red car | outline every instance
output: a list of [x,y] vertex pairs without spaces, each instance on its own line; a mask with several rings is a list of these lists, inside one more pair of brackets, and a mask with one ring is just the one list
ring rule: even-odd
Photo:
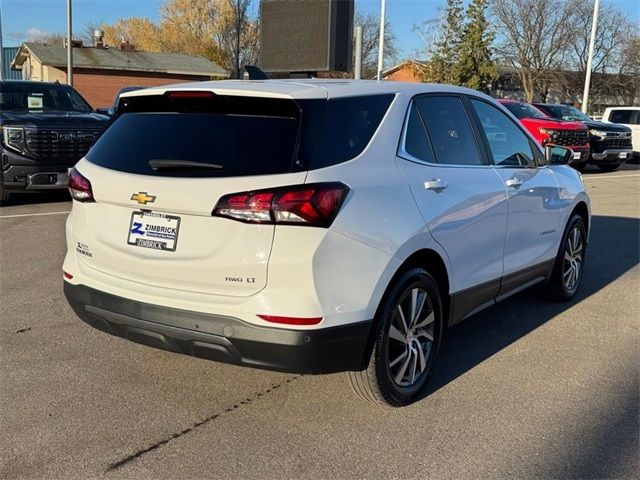
[[581,170],[586,166],[590,152],[588,128],[582,122],[560,120],[549,117],[529,103],[506,99],[497,100],[510,111],[533,136],[541,145],[552,144],[559,145],[570,148],[574,153],[574,158],[570,163],[574,168]]

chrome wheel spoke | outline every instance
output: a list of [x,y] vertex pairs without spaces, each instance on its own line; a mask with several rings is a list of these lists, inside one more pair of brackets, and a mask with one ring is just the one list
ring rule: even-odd
[[389,333],[389,337],[395,340],[404,344],[406,344],[407,343],[405,335],[404,335],[392,324],[390,327]]
[[408,350],[406,350],[401,354],[394,360],[388,365],[391,367],[393,367],[404,358],[408,355]]
[[416,289],[414,289],[412,293],[412,315],[410,329],[416,328],[416,323],[417,323],[421,313],[423,311],[427,296],[426,292]]
[[430,312],[428,316],[414,327],[416,329],[426,326],[434,322],[435,319],[434,312]]
[[573,258],[571,254],[568,250],[565,250],[564,259],[566,261],[570,262],[572,259]]
[[406,358],[406,359],[395,376],[394,375],[394,379],[397,384],[401,384],[402,381],[405,375],[405,373],[411,361],[411,357],[412,357],[411,353],[409,353]]
[[425,329],[421,329],[416,332],[416,336],[418,337],[422,336],[425,337],[428,341],[432,342],[434,338],[433,335],[433,333]]
[[417,352],[413,351],[411,357],[412,355],[411,369],[410,382],[408,383],[413,384],[415,381],[418,357],[417,359]]
[[426,366],[426,360],[422,346],[421,344],[419,350],[418,348],[419,360],[420,364],[419,371],[421,373],[425,370]]
[[397,314],[398,313],[403,329],[403,332],[405,335],[408,331],[408,329],[403,310],[402,309],[401,304],[399,304],[396,309]]

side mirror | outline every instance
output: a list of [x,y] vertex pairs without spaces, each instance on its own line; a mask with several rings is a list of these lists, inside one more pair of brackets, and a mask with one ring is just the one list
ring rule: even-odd
[[560,146],[547,144],[545,147],[545,157],[549,165],[565,165],[569,163],[573,157],[573,152],[571,149]]
[[112,114],[109,108],[97,108],[96,111],[96,113],[107,116],[111,116]]

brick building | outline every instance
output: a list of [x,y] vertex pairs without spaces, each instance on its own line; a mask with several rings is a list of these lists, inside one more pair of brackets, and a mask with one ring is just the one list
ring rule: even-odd
[[[228,73],[218,65],[200,56],[181,54],[137,51],[131,44],[123,43],[116,47],[110,47],[97,42],[96,46],[87,47],[78,42],[73,49],[73,85],[94,108],[110,107],[117,92],[124,86],[156,86],[174,83],[226,78]],[[26,42],[21,45],[11,63],[11,69],[21,71],[22,79],[66,83],[67,49],[61,45],[49,45],[31,42]]]

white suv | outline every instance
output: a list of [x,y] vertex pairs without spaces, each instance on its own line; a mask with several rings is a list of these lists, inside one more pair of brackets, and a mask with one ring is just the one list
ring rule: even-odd
[[67,222],[68,251],[63,266],[65,294],[78,316],[93,327],[146,345],[223,362],[282,371],[313,373],[348,371],[354,388],[364,398],[396,406],[410,403],[425,387],[446,327],[530,285],[545,281],[554,299],[571,299],[580,285],[590,217],[589,201],[579,174],[565,165],[572,152],[557,146],[541,150],[513,116],[491,98],[475,91],[450,86],[383,82],[309,80],[267,81],[222,81],[162,87],[124,94],[112,125],[70,173],[70,190],[75,202]]

